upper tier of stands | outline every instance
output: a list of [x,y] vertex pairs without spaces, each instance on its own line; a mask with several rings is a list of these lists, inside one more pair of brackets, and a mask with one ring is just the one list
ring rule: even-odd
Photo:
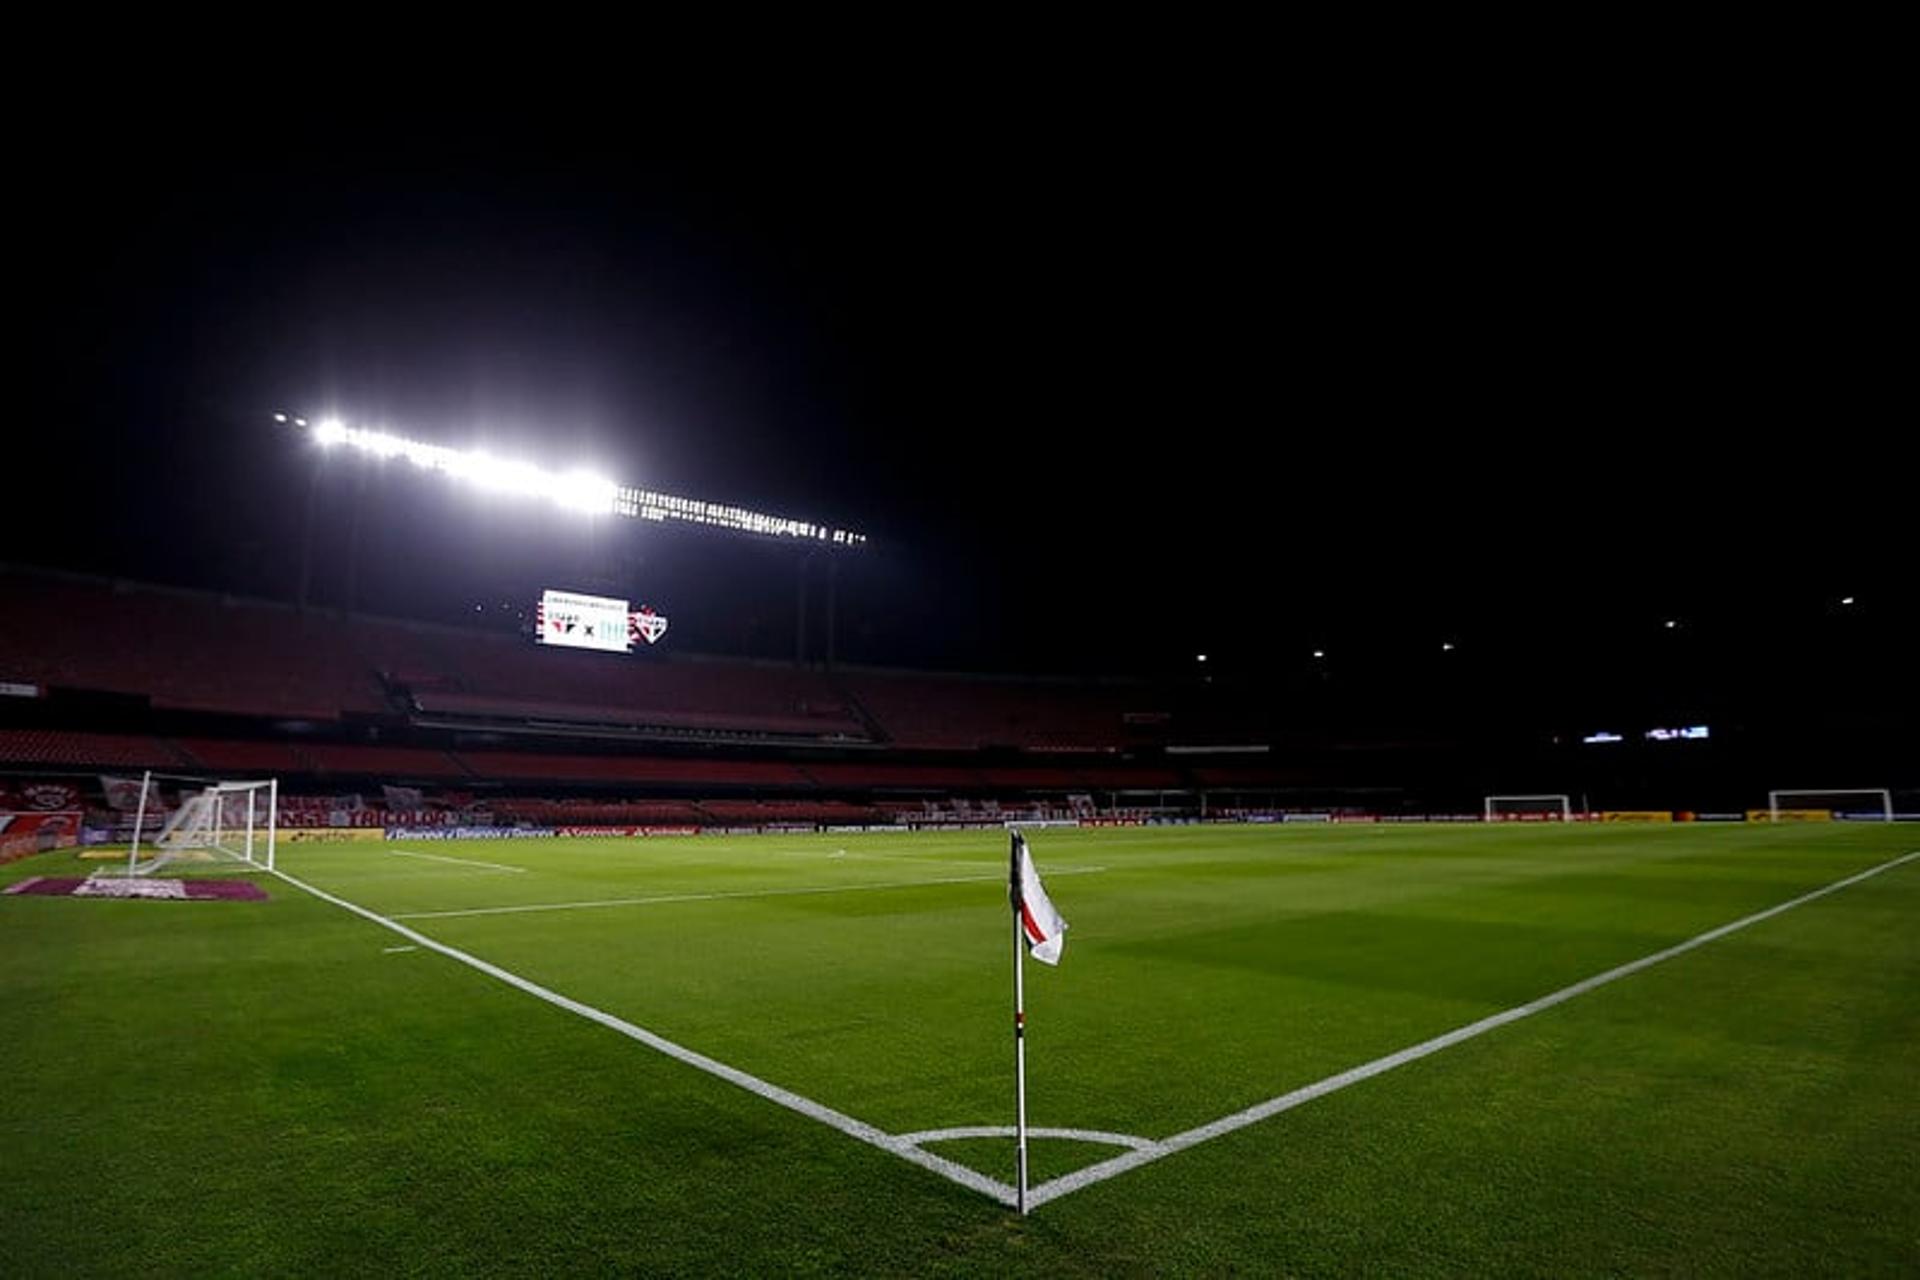
[[194,593],[0,571],[0,681],[140,696],[161,708],[309,720],[334,720],[348,714],[391,715],[410,710],[450,717],[553,721],[828,740],[867,739],[871,732],[823,673],[741,662],[646,659],[538,648],[524,638],[385,620],[296,611],[279,605]]
[[1156,700],[1144,685],[1099,685],[863,671],[842,675],[846,688],[887,732],[894,744],[905,748],[970,751],[995,746],[1014,746],[1033,750],[1106,751],[1124,745],[1129,714],[1152,714]]
[[[807,743],[876,742],[907,750],[974,752],[995,748],[1093,754],[1199,734],[1213,741],[1249,740],[1247,728],[1220,719],[1232,709],[1213,698],[1179,706],[1180,691],[1153,685],[949,676],[861,669],[830,672],[797,666],[645,654],[632,657],[537,647],[523,636],[318,612],[198,593],[0,569],[0,682],[133,695],[159,708],[320,722],[354,716],[403,717],[445,726],[616,726],[666,735]],[[460,776],[469,767],[435,752],[435,759],[394,760],[395,767],[415,775]],[[286,769],[286,761],[259,754],[201,762],[208,767]],[[368,771],[323,759],[319,767],[334,772]]]
[[377,712],[388,710],[378,679],[348,642],[347,627],[336,619],[260,604],[229,604],[212,595],[114,586],[9,573],[0,577],[0,680],[143,696],[159,707],[275,717],[333,719],[348,711]]

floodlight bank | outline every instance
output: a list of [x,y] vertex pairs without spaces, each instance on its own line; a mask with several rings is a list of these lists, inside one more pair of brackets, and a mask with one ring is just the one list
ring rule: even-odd
[[[751,535],[842,547],[856,547],[868,542],[864,533],[626,485],[584,470],[553,472],[529,464],[496,458],[480,450],[465,451],[424,443],[382,431],[353,427],[337,418],[325,418],[310,427],[313,442],[323,448],[349,447],[381,459],[403,458],[414,466],[462,479],[488,490],[548,500],[561,508],[589,515],[611,514],[629,519],[687,523]],[[276,412],[272,420],[281,425],[307,426],[306,419]]]

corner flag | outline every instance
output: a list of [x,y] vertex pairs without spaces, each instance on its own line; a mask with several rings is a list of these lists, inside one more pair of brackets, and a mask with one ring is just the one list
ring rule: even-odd
[[1027,1213],[1028,1172],[1024,984],[1024,956],[1028,953],[1045,964],[1057,965],[1062,953],[1067,925],[1046,895],[1023,837],[1017,830],[1011,832],[1010,895],[1014,926],[1014,1027],[1016,1067],[1017,1121],[1017,1154],[1016,1207],[1023,1216]]
[[1037,960],[1050,965],[1058,965],[1064,947],[1064,934],[1068,926],[1049,899],[1035,868],[1023,836],[1016,831],[1012,836],[1011,898],[1023,938],[1030,954]]

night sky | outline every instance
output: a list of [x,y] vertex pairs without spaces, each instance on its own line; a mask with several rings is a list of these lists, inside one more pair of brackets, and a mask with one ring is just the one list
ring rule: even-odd
[[[1077,80],[1032,68],[1026,76],[866,95],[638,99],[615,87],[484,108],[441,94],[214,92],[127,100],[111,130],[62,118],[32,132],[16,161],[26,221],[16,236],[31,413],[10,432],[4,559],[293,599],[309,484],[315,484],[315,599],[439,619],[528,605],[538,586],[605,587],[669,611],[685,648],[773,657],[793,652],[793,552],[699,534],[535,515],[416,476],[327,462],[269,421],[278,408],[607,472],[624,481],[867,530],[874,542],[839,571],[841,658],[974,669],[1138,673],[1188,669],[1200,650],[1222,671],[1298,668],[1313,647],[1417,681],[1444,640],[1491,667],[1654,662],[1672,617],[1719,659],[1767,667],[1788,638],[1863,626],[1888,668],[1912,628],[1910,406],[1894,166],[1840,116],[1634,95],[1546,104],[1458,87],[1435,98],[1280,93],[1244,76]],[[816,654],[825,566],[813,566]]]

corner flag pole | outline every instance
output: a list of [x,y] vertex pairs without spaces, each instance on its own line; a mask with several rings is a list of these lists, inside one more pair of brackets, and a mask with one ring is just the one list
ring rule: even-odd
[[1012,910],[1014,963],[1014,1028],[1017,1098],[1017,1210],[1024,1217],[1027,1213],[1028,1164],[1025,1043],[1024,1038],[1024,944],[1020,914],[1021,900],[1020,837],[1016,831],[1011,838],[1010,865],[1010,895]]

